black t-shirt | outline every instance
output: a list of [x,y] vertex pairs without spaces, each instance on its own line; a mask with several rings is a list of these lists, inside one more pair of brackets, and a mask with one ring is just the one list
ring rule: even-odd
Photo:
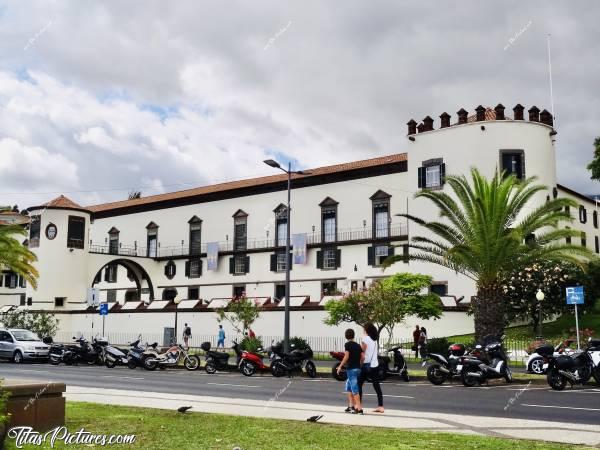
[[184,335],[189,336],[191,336],[191,329],[188,325],[188,327],[186,327],[184,331]]
[[345,351],[349,351],[349,358],[346,364],[346,369],[355,369],[360,368],[360,361],[362,350],[361,346],[357,343],[353,341],[347,341],[345,344]]

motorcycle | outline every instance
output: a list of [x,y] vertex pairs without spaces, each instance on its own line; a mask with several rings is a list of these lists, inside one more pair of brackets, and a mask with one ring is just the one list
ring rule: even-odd
[[300,372],[304,369],[309,377],[314,378],[316,377],[316,367],[314,363],[311,359],[313,355],[312,349],[308,348],[302,350],[298,349],[294,349],[294,345],[292,343],[292,350],[288,353],[283,352],[283,346],[281,343],[271,346],[271,362],[270,366],[273,376],[280,377],[293,372]]
[[339,366],[344,357],[345,352],[339,352],[331,351],[330,356],[339,361],[333,365],[331,371],[333,378],[339,381],[344,381],[347,379],[346,368],[344,365],[341,369],[338,375],[337,370]]
[[461,377],[464,386],[471,387],[481,383],[490,379],[504,378],[507,383],[511,383],[513,378],[511,369],[508,364],[508,358],[503,348],[502,341],[503,337],[499,339],[491,336],[486,336],[483,340],[483,344],[477,344],[475,350],[480,355],[470,354],[466,355],[460,358],[460,365],[462,365]]
[[407,368],[406,362],[400,350],[400,345],[386,350],[387,353],[393,353],[393,368],[390,368],[390,364],[392,360],[389,356],[378,356],[378,376],[381,381],[392,375],[398,375],[403,381],[408,382],[410,378]]
[[257,370],[264,371],[270,370],[270,367],[264,364],[263,359],[263,355],[259,353],[263,350],[259,348],[257,352],[250,352],[245,350],[241,352],[241,358],[239,364],[239,369],[242,374],[246,376],[251,376],[255,374]]
[[[548,362],[547,358],[543,356],[536,351],[534,351],[530,355],[526,364],[527,372],[537,374],[546,374],[548,366]],[[553,355],[558,356],[562,354],[571,354],[575,351],[569,347],[574,342],[571,340],[566,340],[553,347]]]
[[141,336],[139,336],[137,340],[131,343],[130,344],[130,349],[127,355],[127,365],[130,369],[134,369],[138,367],[144,367],[144,359],[150,356],[155,357],[158,355],[157,348],[158,344],[155,342],[151,344],[146,343],[145,347],[142,347],[140,343],[141,341]]
[[446,357],[440,354],[434,353],[427,354],[421,366],[426,366],[429,360],[433,360],[433,363],[430,363],[427,369],[427,377],[430,382],[435,385],[442,385],[446,380],[450,380],[461,375],[462,370],[462,366],[460,362],[460,358],[466,355],[466,347],[462,344],[451,344],[448,349],[448,356]]
[[191,371],[196,370],[200,367],[200,360],[198,356],[189,354],[181,344],[176,344],[167,349],[165,353],[159,354],[155,356],[148,356],[143,361],[143,367],[146,369],[151,371],[156,369],[157,367],[163,370],[169,367],[174,367],[178,365],[181,359],[183,359],[184,368]]
[[230,356],[228,352],[210,351],[211,346],[210,342],[205,342],[201,344],[201,348],[205,353],[205,371],[209,374],[213,374],[218,371],[229,370],[238,370],[242,352],[237,342],[234,342],[233,348],[236,354],[237,360],[235,365],[229,365],[229,358]]
[[555,390],[562,391],[566,386],[567,382],[574,386],[575,384],[584,385],[593,375],[598,383],[597,372],[591,353],[597,351],[598,346],[595,344],[600,342],[590,340],[586,349],[567,355],[561,355],[555,356],[553,352],[554,348],[548,344],[543,345],[537,348],[536,352],[544,357],[548,359],[547,381],[550,387]]
[[101,351],[97,346],[93,346],[82,336],[78,338],[74,337],[73,338],[77,343],[64,345],[65,344],[51,344],[49,360],[52,365],[57,365],[62,362],[68,365],[76,365],[80,362],[84,362],[89,365],[94,365],[98,362]]
[[126,352],[120,349],[109,344],[108,340],[103,337],[101,338],[95,338],[94,341],[101,349],[101,355],[100,359],[104,362],[104,365],[108,368],[113,368],[117,365],[128,365],[128,360]]

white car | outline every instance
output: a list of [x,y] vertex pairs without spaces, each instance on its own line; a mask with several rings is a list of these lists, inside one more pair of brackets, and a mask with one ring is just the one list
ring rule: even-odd
[[0,358],[9,359],[16,363],[21,363],[27,360],[47,361],[49,357],[49,346],[40,340],[36,334],[28,330],[22,329],[0,329]]

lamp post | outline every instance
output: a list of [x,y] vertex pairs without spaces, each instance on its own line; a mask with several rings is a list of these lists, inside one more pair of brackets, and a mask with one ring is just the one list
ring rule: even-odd
[[179,305],[181,301],[181,297],[177,294],[173,300],[175,304],[175,320],[174,333],[175,345],[178,341],[178,336],[177,332],[178,322],[178,305]]
[[287,174],[287,200],[286,235],[285,272],[285,293],[284,316],[284,351],[289,353],[290,315],[289,305],[290,299],[290,266],[289,262],[290,248],[290,225],[291,207],[290,203],[291,195],[291,174],[308,175],[308,172],[298,171],[291,171],[291,162],[288,162],[288,166],[287,170],[279,163],[273,159],[269,159],[262,161],[271,167],[281,170]]
[[539,324],[538,325],[538,339],[542,339],[542,301],[544,300],[545,296],[541,289],[538,289],[537,293],[536,294],[536,298],[538,302],[538,310],[539,316],[538,320]]

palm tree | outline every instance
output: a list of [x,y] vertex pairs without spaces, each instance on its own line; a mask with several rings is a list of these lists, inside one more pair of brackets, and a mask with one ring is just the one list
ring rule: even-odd
[[[569,237],[579,236],[580,232],[566,228],[557,228],[560,222],[572,220],[565,207],[576,207],[576,202],[566,198],[552,199],[539,206],[526,206],[533,196],[547,189],[544,185],[534,184],[535,177],[519,180],[514,176],[496,172],[491,180],[487,179],[474,167],[471,171],[471,183],[463,176],[447,176],[446,181],[454,195],[450,195],[442,191],[425,190],[416,194],[415,198],[426,198],[432,201],[439,210],[442,221],[428,222],[407,214],[400,215],[420,225],[430,232],[429,237],[419,236],[413,237],[410,247],[416,250],[409,258],[441,265],[466,276],[475,281],[477,292],[471,306],[474,316],[476,340],[488,334],[499,336],[503,334],[505,323],[505,306],[502,286],[506,275],[517,267],[525,267],[532,262],[542,260],[556,260],[569,261],[579,264],[593,254],[584,247],[558,242]],[[403,257],[399,255],[388,258],[385,262],[386,267]]]
[[31,264],[38,259],[29,249],[19,242],[15,237],[20,235],[27,236],[27,231],[20,225],[0,225],[0,268],[9,270],[23,276],[30,284],[34,289],[37,288],[37,279],[39,275],[38,270]]

